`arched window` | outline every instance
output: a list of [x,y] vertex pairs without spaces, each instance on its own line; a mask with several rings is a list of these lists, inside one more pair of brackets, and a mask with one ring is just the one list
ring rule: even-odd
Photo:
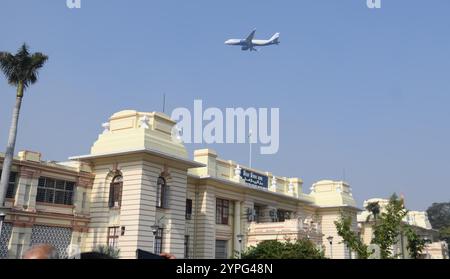
[[161,176],[160,176],[157,181],[157,199],[156,206],[159,208],[167,208],[167,194],[168,190],[165,178]]
[[121,175],[116,175],[113,179],[110,185],[110,186],[109,207],[112,208],[116,207],[120,208],[121,204],[122,195],[123,179]]

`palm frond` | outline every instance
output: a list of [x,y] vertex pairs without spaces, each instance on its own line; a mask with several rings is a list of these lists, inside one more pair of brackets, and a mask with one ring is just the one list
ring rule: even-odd
[[5,75],[9,83],[13,85],[17,85],[20,81],[23,85],[25,89],[31,84],[35,83],[38,78],[38,70],[43,67],[48,58],[49,57],[39,52],[32,54],[30,54],[28,46],[24,43],[19,49],[15,55],[5,52],[0,52],[0,68]]
[[0,68],[7,78],[12,74],[15,68],[15,60],[14,56],[10,53],[6,52],[0,52]]

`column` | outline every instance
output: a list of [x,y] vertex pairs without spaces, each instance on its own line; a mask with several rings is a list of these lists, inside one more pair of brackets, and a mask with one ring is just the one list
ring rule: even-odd
[[194,243],[196,252],[196,257],[199,259],[214,259],[215,257],[216,226],[215,211],[216,199],[214,189],[207,186],[201,186],[199,190],[198,202],[199,208],[196,209],[197,226],[197,230],[196,243]]
[[167,238],[162,240],[166,250],[162,252],[167,252],[173,255],[177,258],[180,259],[184,257],[184,240],[186,232],[186,219],[185,215],[186,203],[186,192],[187,178],[186,171],[179,171],[174,169],[169,171],[170,177],[168,181],[169,191],[168,195],[169,201],[169,208],[165,210],[165,221],[167,224]]
[[89,204],[90,206],[89,198],[90,188],[91,190],[93,184],[93,180],[80,177],[76,182],[76,186],[74,199],[75,213],[85,215],[89,214]]
[[234,204],[234,227],[233,225],[234,231],[233,235],[234,237],[233,241],[234,245],[234,251],[238,251],[239,255],[239,257],[242,251],[242,248],[243,238],[241,243],[238,240],[238,235],[242,235],[241,226],[241,202],[239,201],[235,201]]
[[30,247],[31,239],[32,228],[30,227],[26,227],[14,226],[12,230],[10,241],[8,249],[9,251],[8,258],[13,259],[18,259],[22,258],[23,253]]
[[248,218],[247,212],[253,212],[254,206],[254,202],[250,200],[248,200],[246,196],[244,201],[242,205],[242,209],[244,218],[243,222],[241,222],[241,231],[244,236],[244,238],[242,244],[242,250],[244,250],[247,248],[249,240],[248,234],[250,225],[251,223]]
[[35,202],[37,190],[38,179],[40,175],[40,171],[33,170],[28,168],[22,167],[20,170],[15,199],[14,207],[22,209],[34,210],[35,206]]
[[120,165],[123,177],[122,203],[120,211],[120,226],[125,228],[125,234],[119,237],[119,241],[120,257],[126,259],[134,259],[138,248],[150,252],[154,251],[154,236],[151,227],[156,221],[156,191],[157,179],[161,172],[161,166],[148,162],[141,161],[139,162],[128,162]]

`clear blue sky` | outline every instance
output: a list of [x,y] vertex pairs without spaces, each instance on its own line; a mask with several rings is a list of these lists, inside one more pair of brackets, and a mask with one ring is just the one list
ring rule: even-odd
[[[168,110],[181,106],[192,108],[194,98],[202,98],[206,106],[227,107],[281,107],[281,144],[279,153],[272,156],[254,156],[254,167],[285,176],[297,176],[304,179],[306,193],[314,181],[321,179],[342,179],[344,168],[359,203],[368,198],[389,196],[392,192],[405,193],[408,208],[425,209],[433,202],[450,200],[449,106],[450,102],[450,2],[446,0],[383,0],[382,10],[369,10],[364,0],[226,1],[197,0],[193,1],[151,0],[82,0],[81,10],[66,9],[65,0],[0,0],[0,50],[15,52],[22,42],[27,42],[33,50],[49,54],[50,60],[41,72],[40,81],[27,92],[23,104],[16,151],[23,149],[42,151],[45,160],[66,160],[69,156],[87,154],[101,129],[101,125],[112,113],[124,109],[135,109],[143,111],[161,110],[162,92],[167,92]],[[257,28],[257,38],[267,38],[276,32],[281,32],[281,45],[250,53],[222,44],[227,38],[245,36],[252,28]],[[15,90],[0,77],[0,146],[5,146],[14,99]],[[248,145],[219,145],[213,146],[223,158],[248,162]],[[199,146],[189,145],[191,151]]]

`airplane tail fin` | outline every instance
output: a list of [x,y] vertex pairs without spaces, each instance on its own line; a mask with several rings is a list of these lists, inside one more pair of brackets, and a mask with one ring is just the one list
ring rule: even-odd
[[280,33],[275,33],[270,39],[271,42],[276,44],[280,43],[279,42]]

